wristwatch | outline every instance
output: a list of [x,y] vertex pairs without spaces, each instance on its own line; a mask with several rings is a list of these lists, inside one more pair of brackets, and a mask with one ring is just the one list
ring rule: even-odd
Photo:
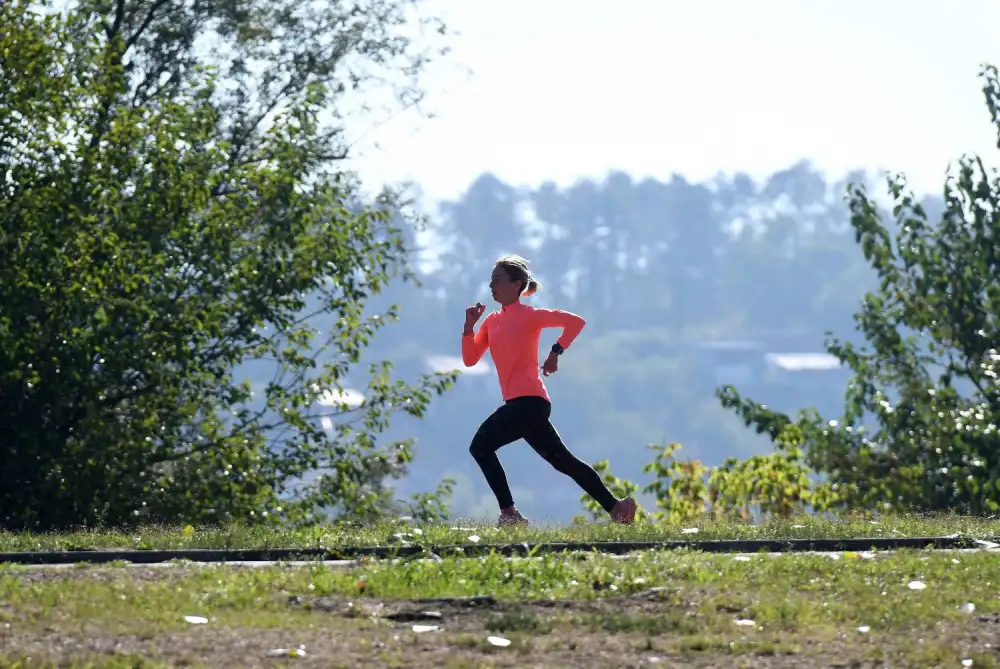
[[551,352],[557,355],[561,355],[564,351],[565,349],[559,343],[555,343],[551,348]]

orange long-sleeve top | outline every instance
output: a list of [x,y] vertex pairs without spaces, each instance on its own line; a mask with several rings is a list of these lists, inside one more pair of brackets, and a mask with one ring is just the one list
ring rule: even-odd
[[541,331],[546,328],[562,328],[562,333],[556,342],[567,349],[584,328],[585,320],[577,314],[562,310],[530,307],[516,302],[488,315],[478,330],[462,336],[462,354],[464,365],[471,367],[478,363],[488,349],[495,365],[504,401],[523,396],[539,396],[550,399],[541,377],[538,353]]

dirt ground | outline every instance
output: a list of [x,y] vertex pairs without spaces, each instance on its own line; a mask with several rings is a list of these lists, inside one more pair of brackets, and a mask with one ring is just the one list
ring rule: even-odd
[[[117,631],[105,623],[81,621],[66,625],[40,620],[19,622],[16,614],[0,618],[0,642],[0,667],[12,667],[15,659],[31,657],[23,666],[48,661],[59,667],[141,666],[270,667],[407,667],[429,669],[468,667],[610,668],[737,667],[772,668],[829,667],[962,667],[962,660],[971,660],[975,667],[1000,666],[1000,618],[988,616],[970,617],[967,622],[892,633],[862,633],[828,629],[770,631],[750,626],[721,627],[722,617],[731,625],[736,612],[721,611],[719,620],[705,620],[687,600],[693,593],[656,589],[639,594],[591,601],[499,602],[489,597],[439,600],[384,600],[288,597],[285,603],[289,615],[235,629],[212,624],[194,624],[180,630]],[[304,647],[305,656],[269,657],[275,649]],[[506,647],[492,644],[490,636],[511,641]],[[438,627],[434,630],[415,632],[414,625]]]

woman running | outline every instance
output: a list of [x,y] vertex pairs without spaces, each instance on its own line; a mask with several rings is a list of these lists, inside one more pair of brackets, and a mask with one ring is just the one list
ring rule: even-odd
[[463,362],[468,368],[477,364],[488,348],[496,368],[504,403],[483,422],[472,440],[470,452],[480,467],[500,506],[499,525],[527,524],[527,519],[516,509],[505,473],[497,455],[498,448],[522,438],[556,470],[569,476],[607,511],[615,523],[632,524],[636,511],[636,501],[630,497],[618,499],[610,492],[594,469],[571,453],[550,421],[551,403],[538,369],[538,351],[541,329],[546,328],[562,328],[562,333],[540,369],[547,376],[558,371],[558,358],[571,344],[585,325],[584,319],[570,312],[522,305],[519,298],[533,295],[541,287],[529,271],[527,261],[519,256],[507,256],[497,261],[492,273],[490,287],[494,299],[502,308],[488,315],[477,332],[473,329],[487,307],[480,303],[468,307],[462,341]]

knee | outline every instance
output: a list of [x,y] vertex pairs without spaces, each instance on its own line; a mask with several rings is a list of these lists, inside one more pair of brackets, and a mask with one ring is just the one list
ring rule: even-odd
[[469,448],[469,452],[472,457],[477,460],[480,460],[488,455],[491,450],[488,442],[481,434],[477,432],[472,441]]

